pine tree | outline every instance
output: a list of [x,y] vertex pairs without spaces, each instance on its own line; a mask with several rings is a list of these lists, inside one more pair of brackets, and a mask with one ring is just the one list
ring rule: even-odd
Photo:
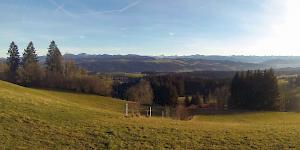
[[38,61],[38,60],[35,48],[33,44],[33,42],[30,42],[27,47],[24,51],[22,61],[22,65],[25,65],[31,63],[37,63]]
[[37,55],[33,44],[34,43],[30,42],[27,47],[24,51],[22,60],[21,64],[22,64],[21,68],[18,69],[17,74],[18,79],[18,83],[25,86],[35,86],[40,85],[43,77],[43,72],[41,67],[38,61]]
[[16,82],[16,76],[18,67],[19,69],[20,62],[20,58],[19,54],[18,47],[13,41],[10,45],[8,52],[9,57],[7,59],[7,63],[9,67],[9,77],[12,82]]
[[279,91],[277,81],[278,83],[277,78],[274,73],[273,69],[270,69],[265,71],[265,79],[264,79],[266,83],[266,95],[264,101],[264,106],[269,109],[277,109],[276,106],[278,104],[279,100]]
[[61,53],[56,44],[55,41],[51,41],[51,42],[48,49],[48,53],[46,59],[46,68],[48,72],[61,73],[63,72],[63,68],[62,57]]
[[239,73],[236,73],[232,80],[231,85],[231,96],[228,103],[229,108],[236,108],[240,107],[240,92],[242,91],[239,91],[240,80],[240,76]]

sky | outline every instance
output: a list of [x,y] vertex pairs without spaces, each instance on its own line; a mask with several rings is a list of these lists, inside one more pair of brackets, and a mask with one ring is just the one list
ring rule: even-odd
[[151,55],[191,55],[195,54],[206,55],[291,55],[300,55],[300,0],[294,0],[0,0],[0,56],[5,57],[11,41],[15,41],[19,47],[21,53],[30,41],[34,42],[38,55],[45,55],[51,39],[55,41],[62,52],[77,54],[81,53],[96,54],[128,54]]

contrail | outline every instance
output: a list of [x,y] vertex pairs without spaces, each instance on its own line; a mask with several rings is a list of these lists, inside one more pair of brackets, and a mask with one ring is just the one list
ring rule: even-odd
[[115,13],[121,13],[137,5],[142,1],[144,0],[138,0],[123,7],[119,9],[108,10],[104,11],[100,11],[88,10],[91,12],[87,13],[75,14],[65,9],[64,8],[64,4],[60,5],[54,0],[47,0],[51,3],[55,6],[56,6],[56,10],[55,11],[59,10],[60,11],[69,16],[73,18],[79,17],[79,16],[96,15],[106,14]]
[[139,4],[142,0],[138,0],[138,1],[132,3],[116,11],[121,12],[127,11],[126,10],[131,8]]
[[76,15],[65,9],[64,8],[64,4],[60,5],[55,1],[53,0],[48,0],[49,2],[53,4],[53,5],[57,7],[55,11],[58,10],[59,10],[65,14],[73,18],[78,17]]
[[138,0],[134,2],[127,5],[126,6],[119,9],[108,10],[104,11],[94,11],[90,10],[93,12],[90,13],[86,13],[81,15],[97,15],[104,14],[117,13],[121,13],[139,4],[142,0]]

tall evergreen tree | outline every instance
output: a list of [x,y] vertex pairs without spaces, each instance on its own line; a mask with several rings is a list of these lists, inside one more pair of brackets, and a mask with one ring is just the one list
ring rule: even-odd
[[7,63],[9,67],[9,77],[11,81],[12,79],[12,82],[16,82],[16,76],[18,67],[19,69],[20,62],[20,58],[19,54],[18,47],[13,41],[10,45],[8,52],[9,57],[7,59]]
[[63,64],[62,60],[63,61],[61,53],[56,44],[55,41],[51,41],[51,42],[48,49],[48,53],[46,59],[46,68],[48,72],[61,73],[63,73]]
[[242,91],[239,91],[240,87],[239,88],[240,84],[240,77],[239,73],[236,73],[232,80],[231,85],[231,96],[228,102],[229,107],[233,109],[240,107],[240,92]]
[[43,72],[41,67],[39,63],[38,65],[38,60],[37,56],[36,51],[32,42],[30,42],[27,47],[24,51],[22,60],[21,64],[22,64],[21,68],[18,69],[18,83],[25,86],[34,86],[41,85],[41,83],[43,76]]
[[265,99],[264,104],[269,109],[278,109],[275,107],[279,107],[277,105],[279,101],[279,91],[277,82],[278,82],[273,69],[270,69],[265,71],[265,79],[264,79],[267,84],[266,90],[267,96]]
[[30,42],[27,47],[24,51],[22,61],[22,65],[25,65],[31,63],[37,63],[38,61],[38,60],[35,48],[33,44],[33,42]]

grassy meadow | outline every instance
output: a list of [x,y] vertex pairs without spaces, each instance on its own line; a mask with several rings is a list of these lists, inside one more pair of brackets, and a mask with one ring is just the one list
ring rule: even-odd
[[284,112],[250,112],[216,115],[201,115],[195,116],[191,121],[181,121],[157,117],[148,118],[144,117],[140,117],[128,118],[124,117],[124,102],[116,99],[105,97],[84,94],[26,88],[14,85],[6,82],[0,81],[0,149],[300,149],[300,113]]

